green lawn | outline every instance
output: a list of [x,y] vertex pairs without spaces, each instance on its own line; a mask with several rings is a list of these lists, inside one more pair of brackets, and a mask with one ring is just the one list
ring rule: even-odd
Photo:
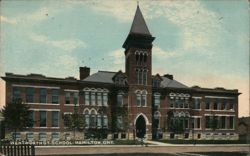
[[247,144],[247,141],[245,140],[157,140],[157,141],[166,143],[177,144]]

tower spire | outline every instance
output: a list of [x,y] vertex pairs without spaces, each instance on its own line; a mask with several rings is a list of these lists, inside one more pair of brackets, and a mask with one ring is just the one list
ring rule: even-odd
[[139,6],[139,1],[137,1],[137,7],[133,22],[131,27],[129,35],[130,34],[135,34],[148,35],[152,36],[151,35],[145,21]]

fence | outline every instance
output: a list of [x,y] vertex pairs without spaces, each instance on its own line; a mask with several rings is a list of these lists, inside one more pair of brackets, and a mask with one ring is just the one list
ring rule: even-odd
[[7,145],[3,144],[1,145],[0,146],[0,153],[1,153],[7,156],[35,156],[35,149],[34,145]]

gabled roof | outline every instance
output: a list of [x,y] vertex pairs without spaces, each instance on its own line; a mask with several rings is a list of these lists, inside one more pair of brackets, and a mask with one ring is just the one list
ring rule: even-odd
[[151,35],[145,21],[140,9],[138,5],[136,11],[134,18],[130,31],[129,35],[130,34],[137,34],[148,35],[152,36]]
[[95,73],[84,79],[81,81],[92,82],[107,83],[113,83],[113,80],[112,79],[117,72],[101,71],[97,71],[99,72]]
[[120,75],[125,78],[128,76],[120,70],[116,73],[115,74],[112,79],[112,80],[116,79],[114,78]]
[[183,88],[187,89],[190,88],[185,85],[175,80],[172,80],[168,78],[163,76],[164,77],[160,77],[164,80],[161,81],[161,86],[159,87],[168,88]]

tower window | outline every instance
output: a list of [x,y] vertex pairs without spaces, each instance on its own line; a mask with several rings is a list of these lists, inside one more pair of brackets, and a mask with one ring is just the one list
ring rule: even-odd
[[139,62],[139,56],[140,55],[136,54],[136,63],[138,66]]
[[147,55],[144,55],[144,63],[148,62],[147,61]]
[[146,85],[147,85],[147,70],[144,70],[143,73],[143,84]]

